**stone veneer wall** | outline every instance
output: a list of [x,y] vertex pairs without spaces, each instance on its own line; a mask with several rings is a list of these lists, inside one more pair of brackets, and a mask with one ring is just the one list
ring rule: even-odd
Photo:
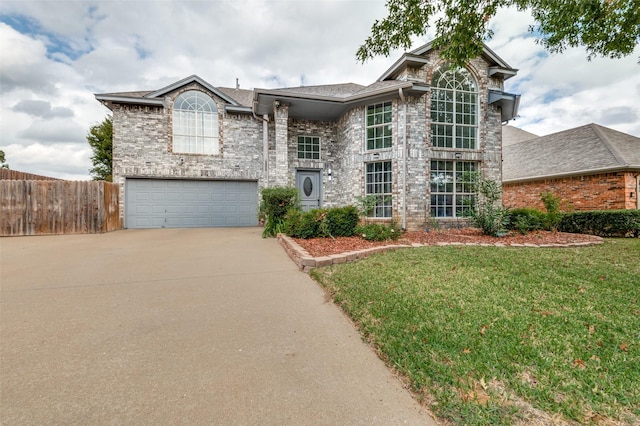
[[[172,178],[249,180],[258,181],[259,186],[264,186],[263,175],[262,122],[254,119],[250,114],[225,114],[223,101],[197,84],[191,84],[167,95],[164,108],[143,106],[116,104],[112,105],[113,121],[113,182],[121,185],[120,198],[120,217],[124,218],[125,178]],[[172,152],[172,120],[173,102],[180,93],[194,89],[209,93],[216,103],[218,109],[220,140],[219,138],[220,153],[216,155],[199,155]]]
[[[346,112],[336,123],[289,119],[287,104],[275,108],[268,124],[268,177],[263,172],[263,123],[249,115],[224,113],[224,101],[209,93],[218,105],[220,127],[220,155],[210,156],[173,153],[171,149],[171,125],[173,100],[184,91],[194,89],[205,91],[202,87],[194,83],[167,95],[165,108],[113,105],[114,125],[114,181],[122,186],[126,177],[225,179],[257,180],[260,187],[278,185],[295,185],[295,170],[300,169],[322,169],[323,186],[322,190],[323,206],[331,207],[357,203],[355,197],[365,195],[365,163],[391,160],[393,177],[393,219],[401,225],[403,195],[406,190],[406,216],[408,229],[423,229],[429,222],[430,205],[429,170],[431,159],[439,159],[469,161],[478,161],[482,176],[494,180],[501,180],[502,135],[499,109],[487,104],[489,89],[503,90],[502,80],[488,78],[488,64],[480,58],[471,62],[468,68],[477,81],[479,99],[478,150],[464,150],[432,147],[430,141],[429,93],[420,97],[406,97],[405,102],[399,99],[393,100],[393,144],[391,148],[372,151],[365,150],[365,105]],[[298,160],[297,155],[297,137],[302,135],[319,136],[321,143],[321,160]],[[433,71],[444,62],[433,52],[427,58],[428,62],[420,68],[409,68],[400,75],[399,79],[416,79],[430,84]],[[402,173],[405,166],[403,136],[406,129],[406,189],[403,187]],[[443,227],[458,220],[438,219]],[[120,205],[124,206],[124,188],[121,193]],[[326,172],[331,166],[332,176],[330,181]]]
[[633,172],[620,172],[577,176],[518,183],[507,183],[503,185],[503,195],[504,205],[510,208],[536,208],[544,211],[544,206],[540,198],[542,192],[551,192],[560,197],[562,201],[561,209],[565,211],[578,210],[576,211],[619,209],[638,209],[637,198],[637,178]]

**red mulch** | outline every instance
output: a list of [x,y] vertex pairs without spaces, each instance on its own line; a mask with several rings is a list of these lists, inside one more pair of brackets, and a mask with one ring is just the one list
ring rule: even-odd
[[307,239],[293,239],[313,257],[317,257],[364,249],[383,245],[421,243],[427,245],[434,245],[440,242],[485,243],[493,244],[500,243],[507,245],[514,244],[534,244],[538,245],[551,244],[560,244],[594,242],[601,241],[599,237],[589,235],[542,231],[533,232],[525,235],[513,232],[504,237],[499,238],[483,235],[479,229],[467,228],[461,229],[428,232],[420,231],[405,232],[397,241],[370,242],[358,237],[319,238]]

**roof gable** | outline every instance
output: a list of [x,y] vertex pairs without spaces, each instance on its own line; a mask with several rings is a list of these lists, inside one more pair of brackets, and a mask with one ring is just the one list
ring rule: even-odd
[[[407,66],[419,66],[427,63],[426,55],[434,50],[433,43],[429,42],[420,47],[402,55],[378,80],[380,81],[395,78],[399,72]],[[486,45],[483,42],[483,52],[481,56],[489,64],[489,76],[494,77],[501,78],[505,80],[516,75],[518,70],[513,68],[509,65]]]
[[640,170],[640,138],[594,124],[579,127],[505,146],[503,150],[503,181],[539,180],[538,179],[629,169]]
[[190,76],[178,81],[158,90],[145,95],[146,98],[162,98],[167,94],[187,85],[195,82],[230,104],[236,106],[241,106],[238,102],[196,75],[192,75]]

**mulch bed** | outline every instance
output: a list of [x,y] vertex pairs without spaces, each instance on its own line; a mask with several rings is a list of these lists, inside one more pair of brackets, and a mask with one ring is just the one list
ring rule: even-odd
[[581,243],[590,243],[602,241],[600,237],[589,235],[542,231],[531,232],[525,235],[514,232],[502,238],[491,237],[482,234],[481,230],[473,228],[447,230],[427,232],[421,231],[412,231],[403,233],[401,237],[395,241],[370,242],[358,237],[319,238],[307,239],[293,239],[313,257],[318,257],[381,246],[396,244],[407,244],[418,243],[426,245],[435,245],[439,243],[463,243],[494,244],[499,243],[507,245],[516,244],[533,244],[537,245]]

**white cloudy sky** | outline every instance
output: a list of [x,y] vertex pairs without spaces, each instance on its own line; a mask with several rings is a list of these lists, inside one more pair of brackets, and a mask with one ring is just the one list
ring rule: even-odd
[[[237,77],[242,88],[266,88],[351,82],[370,85],[401,55],[399,51],[386,58],[378,58],[363,65],[355,61],[355,52],[368,35],[374,20],[386,16],[384,0],[210,0],[185,1],[173,0],[1,0],[0,5],[0,145],[12,169],[68,179],[88,179],[91,152],[85,138],[89,127],[102,121],[109,111],[93,98],[95,93],[158,89],[194,73],[216,86],[233,87]],[[519,118],[511,124],[536,134],[542,135],[594,122],[640,137],[640,47],[629,57],[617,60],[601,59],[587,60],[583,49],[574,49],[559,55],[547,55],[526,31],[532,19],[525,13],[505,9],[492,21],[496,36],[487,44],[513,67],[520,70],[517,76],[507,81],[505,90],[522,95]],[[424,43],[426,39],[416,41],[414,48]]]

